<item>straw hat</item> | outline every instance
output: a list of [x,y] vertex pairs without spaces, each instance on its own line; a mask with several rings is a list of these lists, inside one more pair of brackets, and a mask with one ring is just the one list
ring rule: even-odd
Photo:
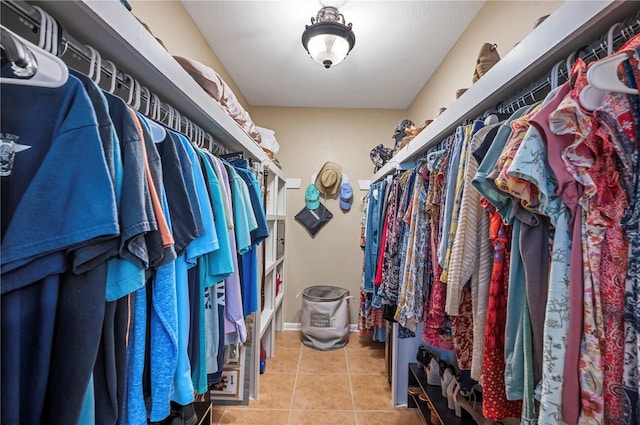
[[331,162],[326,162],[322,167],[318,173],[315,182],[315,186],[322,194],[335,195],[339,189],[342,176],[342,169],[341,165]]

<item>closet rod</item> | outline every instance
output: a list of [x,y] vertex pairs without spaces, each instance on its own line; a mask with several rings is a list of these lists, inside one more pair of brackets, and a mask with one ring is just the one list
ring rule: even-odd
[[[502,112],[515,112],[520,106],[529,105],[543,99],[534,96],[536,94],[542,92],[546,94],[551,88],[551,75],[546,75],[505,101],[499,103],[495,110]],[[627,41],[640,32],[640,11],[636,15],[621,23],[616,29],[617,34],[612,39],[613,52]],[[609,45],[608,34],[604,34],[599,39],[587,46],[582,47],[575,53],[587,63],[595,61],[607,56]],[[559,84],[564,83],[567,79],[570,71],[567,67],[567,61],[561,63],[557,71]]]
[[[41,31],[42,23],[42,17],[39,11],[24,0],[2,0],[2,4],[5,5],[18,16],[23,23],[29,26],[34,32]],[[71,52],[75,57],[83,60],[90,64],[92,60],[92,55],[90,49],[71,35],[58,23],[59,45],[59,52],[58,56],[63,57],[67,51]],[[194,126],[198,127],[215,147],[215,154],[225,154],[230,152],[228,148],[215,139],[212,135],[204,130],[167,102],[159,101],[160,112],[164,114],[162,119],[167,118],[171,114],[171,110],[176,111],[180,117],[180,122],[178,131]],[[127,81],[124,73],[116,68],[116,78],[119,88],[130,90],[132,85]],[[149,96],[144,92],[149,90],[141,90],[140,97],[146,103],[153,102],[152,93],[149,91]],[[113,70],[102,63],[101,70],[104,75],[109,77],[113,77]]]

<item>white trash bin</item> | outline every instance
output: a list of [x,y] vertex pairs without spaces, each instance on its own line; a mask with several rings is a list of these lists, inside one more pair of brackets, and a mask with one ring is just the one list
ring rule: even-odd
[[330,350],[344,347],[349,342],[349,304],[350,294],[347,289],[331,286],[319,285],[306,288],[302,291],[302,315],[301,322],[302,342],[307,346],[321,350]]

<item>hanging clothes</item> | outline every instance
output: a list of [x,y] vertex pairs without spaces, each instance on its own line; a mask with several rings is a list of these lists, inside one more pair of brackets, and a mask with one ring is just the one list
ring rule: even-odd
[[[237,255],[248,253],[269,235],[258,182],[248,170],[222,163],[199,150],[186,137],[133,111],[120,98],[102,92],[90,78],[73,70],[65,84],[57,89],[2,84],[2,137],[9,150],[2,172],[2,367],[6,373],[2,384],[3,422],[40,424],[42,417],[51,423],[90,423],[109,425],[163,421],[170,416],[172,401],[180,407],[194,402],[194,393],[208,392],[207,367],[213,354],[217,373],[222,371],[225,336],[224,320],[234,322],[226,340],[245,341],[243,303],[255,311],[258,294],[256,256],[246,262],[247,282],[238,273]],[[214,295],[219,319],[209,329],[206,312],[209,290],[220,282]],[[216,172],[223,176],[222,183],[232,182],[223,194]],[[33,126],[33,116],[48,116]],[[241,242],[241,254],[233,244],[236,239]],[[43,111],[34,115],[33,104]],[[38,205],[25,201],[38,198]],[[64,172],[56,165],[64,162]]]

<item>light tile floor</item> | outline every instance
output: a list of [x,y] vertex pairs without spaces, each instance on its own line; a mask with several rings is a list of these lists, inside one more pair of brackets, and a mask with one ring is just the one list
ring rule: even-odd
[[299,332],[276,332],[276,356],[268,359],[264,373],[260,378],[259,399],[250,401],[248,406],[213,406],[212,424],[240,425],[422,425],[415,409],[391,406],[391,388],[386,378],[384,354],[384,344],[372,341],[370,336],[360,337],[358,333],[350,333],[350,341],[345,348],[331,351],[317,351],[301,344]]

